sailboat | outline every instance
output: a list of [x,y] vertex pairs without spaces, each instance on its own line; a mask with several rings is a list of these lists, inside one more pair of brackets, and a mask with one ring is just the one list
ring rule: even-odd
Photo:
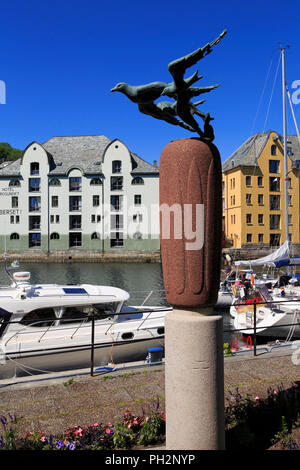
[[[279,277],[274,276],[267,279],[258,279],[251,275],[250,282],[243,282],[240,288],[236,288],[234,301],[230,309],[230,314],[234,320],[234,328],[246,335],[253,335],[255,330],[256,334],[265,337],[292,339],[300,337],[300,279],[289,275],[285,278],[287,282],[283,287],[284,281]],[[287,115],[286,102],[287,88],[285,76],[285,49],[281,47],[282,71],[283,118],[284,177],[285,225],[285,241],[281,247],[273,253],[257,260],[249,261],[236,261],[235,266],[246,265],[250,268],[261,265],[277,268],[286,266],[288,275],[290,267],[300,265],[300,257],[290,257],[290,248],[288,224],[288,207],[289,201],[288,188],[287,147]],[[298,128],[295,121],[298,138],[300,143]],[[253,305],[255,301],[257,305],[255,311]]]

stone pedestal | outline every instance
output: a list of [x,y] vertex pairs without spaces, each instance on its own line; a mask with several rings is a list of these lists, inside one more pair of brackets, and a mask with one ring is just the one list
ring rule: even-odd
[[225,446],[224,415],[224,367],[223,344],[223,316],[211,315],[212,309],[204,308],[196,311],[176,309],[167,314],[165,328],[165,378],[166,400],[166,450],[223,450]]

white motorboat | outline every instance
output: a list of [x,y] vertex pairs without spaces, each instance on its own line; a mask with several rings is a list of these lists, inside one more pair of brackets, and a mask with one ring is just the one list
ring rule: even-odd
[[91,344],[94,344],[94,362],[95,368],[103,366],[146,359],[148,348],[164,346],[164,318],[171,307],[131,307],[123,305],[130,297],[126,291],[113,287],[84,284],[74,285],[40,284],[31,285],[29,272],[12,272],[6,268],[7,273],[11,278],[11,285],[0,288],[0,379],[42,373],[85,368],[90,366],[91,356]]

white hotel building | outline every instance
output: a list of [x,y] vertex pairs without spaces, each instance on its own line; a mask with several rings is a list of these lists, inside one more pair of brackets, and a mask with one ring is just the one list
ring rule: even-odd
[[32,250],[46,252],[77,250],[104,252],[112,250],[147,251],[159,251],[159,170],[155,164],[151,165],[133,153],[119,139],[111,140],[102,135],[90,136],[54,137],[42,144],[35,142],[28,145],[20,159],[14,162],[6,162],[0,166],[0,246],[1,251],[16,252]]

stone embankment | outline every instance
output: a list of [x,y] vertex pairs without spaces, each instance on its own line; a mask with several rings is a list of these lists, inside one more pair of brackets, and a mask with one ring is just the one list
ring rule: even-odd
[[[16,260],[22,262],[30,262],[61,263],[84,262],[92,263],[93,262],[97,263],[114,262],[130,262],[138,263],[136,262],[147,263],[160,263],[161,259],[160,251],[152,252],[135,251],[137,252],[129,251],[99,252],[75,251],[53,252],[49,253],[45,252],[40,252],[30,251],[28,252],[17,252],[9,253],[9,260]],[[4,254],[0,253],[0,262],[4,262]]]
[[[227,247],[222,250],[223,258],[227,254],[229,255],[232,261],[241,260],[251,260],[263,257],[268,255],[275,251],[279,247],[273,247],[271,250],[269,246],[253,244],[250,246],[244,246],[240,248]],[[293,244],[291,249],[290,256],[300,256],[300,244]]]

